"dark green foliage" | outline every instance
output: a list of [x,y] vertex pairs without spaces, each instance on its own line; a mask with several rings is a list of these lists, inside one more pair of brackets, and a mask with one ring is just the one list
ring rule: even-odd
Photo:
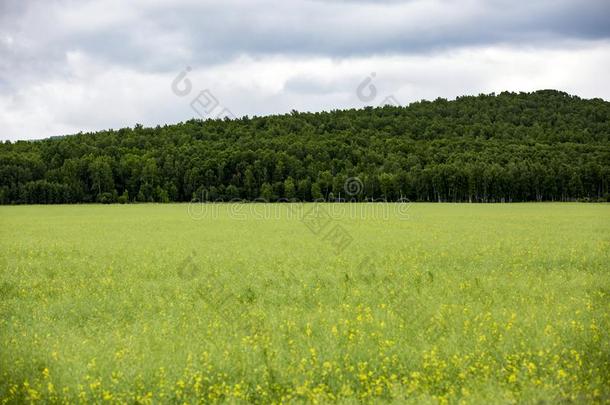
[[121,204],[124,204],[129,203],[129,195],[127,190],[125,190],[123,194],[120,196],[119,196],[117,201]]
[[[259,199],[272,200],[295,199],[304,200],[339,198],[427,201],[470,201],[475,202],[600,200],[608,197],[610,177],[610,103],[599,99],[585,100],[558,91],[546,90],[532,93],[508,93],[463,97],[450,101],[442,99],[414,103],[406,107],[369,108],[317,113],[294,113],[278,116],[244,118],[233,120],[192,120],[179,124],[153,128],[135,127],[35,141],[0,144],[0,203],[39,203],[118,202],[151,202],[204,200]],[[344,182],[355,176],[362,182],[362,191],[352,196],[345,195]]]

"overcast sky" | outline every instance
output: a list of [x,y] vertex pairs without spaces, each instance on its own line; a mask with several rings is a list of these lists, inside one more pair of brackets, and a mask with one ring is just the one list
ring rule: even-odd
[[0,0],[0,140],[32,139],[140,124],[147,126],[177,122],[196,117],[258,115],[378,105],[385,102],[405,104],[421,99],[454,98],[458,95],[555,88],[586,98],[600,97],[610,101],[610,0],[413,0],[409,1],[325,0],[106,0],[102,1]]

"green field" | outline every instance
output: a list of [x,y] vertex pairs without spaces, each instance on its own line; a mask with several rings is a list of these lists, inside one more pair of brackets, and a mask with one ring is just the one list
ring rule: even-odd
[[33,401],[135,403],[184,402],[331,402],[388,401],[421,403],[610,402],[610,205],[553,203],[484,205],[454,204],[373,205],[210,205],[193,207],[186,204],[154,205],[2,206],[0,212],[0,402],[17,403]]

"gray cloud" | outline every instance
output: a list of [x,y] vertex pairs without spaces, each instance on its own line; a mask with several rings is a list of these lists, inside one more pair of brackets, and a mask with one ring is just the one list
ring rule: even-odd
[[[606,67],[610,26],[610,3],[606,0],[538,0],[522,2],[503,0],[419,0],[401,1],[333,0],[255,1],[237,0],[0,0],[0,138],[53,136],[58,131],[72,131],[131,125],[135,122],[162,123],[188,118],[189,111],[176,106],[176,98],[168,92],[168,85],[179,70],[188,65],[194,67],[193,78],[198,77],[202,87],[214,88],[238,114],[285,112],[293,108],[315,109],[359,106],[352,89],[371,71],[378,71],[377,87],[386,93],[398,93],[406,102],[420,96],[443,96],[496,88],[490,83],[502,83],[509,89],[527,89],[550,84],[582,94],[607,97],[606,86],[598,84],[599,78],[579,76]],[[549,61],[536,58],[539,54],[553,55],[564,64],[551,66],[558,73],[548,74]],[[590,66],[565,57],[583,52]],[[505,57],[509,54],[524,58],[525,63],[517,63]],[[470,83],[466,88],[456,85],[456,81]],[[19,124],[28,115],[33,123]],[[537,77],[539,82],[531,83],[527,77]],[[437,66],[443,60],[453,65]],[[478,65],[469,67],[469,59]]]
[[222,63],[241,54],[257,55],[282,54],[346,57],[380,54],[423,53],[461,46],[486,45],[495,43],[546,44],[572,39],[601,39],[610,37],[610,3],[606,0],[545,0],[518,2],[501,0],[431,1],[302,1],[278,2],[269,0],[255,1],[133,1],[129,2],[55,1],[26,1],[6,0],[2,7],[1,32],[13,38],[15,53],[9,56],[27,65],[35,58],[61,63],[66,51],[78,50],[92,54],[108,62],[161,70],[171,69],[178,60],[189,60],[193,63]]

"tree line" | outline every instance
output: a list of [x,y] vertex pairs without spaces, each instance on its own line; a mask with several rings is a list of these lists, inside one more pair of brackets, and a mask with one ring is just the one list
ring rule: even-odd
[[[190,120],[182,123],[148,128],[142,126],[57,137],[43,140],[0,143],[0,204],[160,202],[203,200],[261,199],[272,201],[296,199],[300,201],[350,199],[361,201],[374,199],[446,202],[489,202],[609,200],[610,166],[610,103],[600,99],[582,99],[553,89],[529,93],[504,93],[415,102],[405,107],[390,106],[322,112],[295,112],[282,115],[216,120]],[[357,178],[363,187],[355,194],[346,194],[345,185],[349,178]]]

